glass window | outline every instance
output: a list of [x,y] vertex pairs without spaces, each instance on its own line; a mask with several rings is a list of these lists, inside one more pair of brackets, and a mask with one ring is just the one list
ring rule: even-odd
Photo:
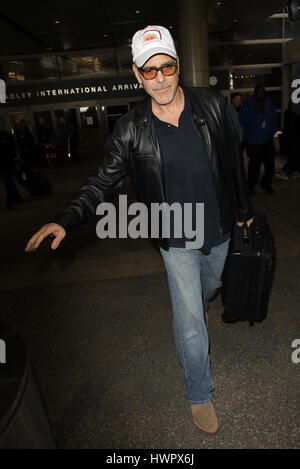
[[81,107],[79,108],[80,112],[80,116],[81,126],[82,129],[97,129],[99,126],[99,121],[97,113],[97,107]]
[[62,77],[72,77],[84,75],[94,75],[107,76],[116,74],[116,65],[114,53],[110,50],[111,51],[101,51],[96,55],[80,56],[76,56],[62,55],[58,56],[58,63],[60,71]]
[[117,106],[107,106],[106,111],[107,121],[109,132],[110,133],[112,132],[115,124],[119,118],[128,112],[128,106],[126,105],[121,105]]
[[39,144],[48,143],[54,141],[55,137],[54,132],[51,115],[51,111],[38,111],[40,112],[35,112],[33,113],[36,129]]
[[253,21],[253,17],[250,15],[247,19],[245,17],[241,23],[237,22],[234,28],[234,40],[262,39],[278,39],[282,37],[282,19],[278,18],[275,19],[267,17],[258,21]]
[[281,68],[250,68],[237,70],[233,70],[230,75],[230,89],[254,88],[258,81],[262,79],[266,87],[277,87],[281,86]]
[[104,137],[102,129],[100,127],[99,117],[98,114],[99,108],[94,106],[87,107],[79,107],[80,117],[80,125],[81,123],[80,132],[80,139],[81,147],[85,152],[89,151],[95,152],[99,152],[102,146]]
[[273,63],[282,63],[282,43],[262,44],[231,44],[227,43],[223,44],[219,43],[218,45],[212,45],[209,49],[209,56],[210,66],[219,66],[242,65],[252,64]]
[[282,59],[282,43],[274,43],[272,44],[244,44],[246,45],[239,44],[233,45],[231,50],[232,58],[232,63],[235,65],[271,63],[281,63]]
[[29,118],[29,113],[25,111],[20,111],[22,112],[16,112],[10,113],[9,112],[8,117],[10,128],[12,134],[15,135],[22,121],[29,127],[29,128],[31,132],[32,130]]
[[[0,62],[0,74],[7,83],[19,83],[27,81],[36,81],[71,77],[90,76],[96,75],[99,76],[113,76],[117,74],[117,58],[115,49],[93,51],[90,55],[84,54],[73,55],[63,54],[56,56],[52,55],[41,57],[24,58],[11,60],[4,60]],[[120,60],[122,73],[126,73],[131,72],[131,60],[127,53],[123,51]]]
[[3,61],[1,64],[2,73],[8,83],[15,83],[27,81],[31,81],[47,79],[54,79],[58,78],[58,73],[57,75],[55,56],[45,56],[43,57],[32,58],[26,59],[19,59]]
[[128,45],[127,47],[118,48],[117,53],[118,61],[119,73],[122,74],[131,74],[132,72],[132,56],[131,49]]

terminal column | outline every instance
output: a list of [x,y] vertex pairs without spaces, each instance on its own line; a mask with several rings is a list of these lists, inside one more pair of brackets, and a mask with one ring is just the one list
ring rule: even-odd
[[195,87],[200,86],[209,86],[209,57],[208,48],[207,25],[207,0],[177,0],[178,26],[178,32],[180,67],[180,78],[182,84]]

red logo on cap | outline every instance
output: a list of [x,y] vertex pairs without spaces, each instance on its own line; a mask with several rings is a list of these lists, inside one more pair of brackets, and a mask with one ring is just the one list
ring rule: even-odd
[[156,39],[162,40],[161,32],[157,30],[149,30],[144,33],[143,41],[145,42],[150,41]]

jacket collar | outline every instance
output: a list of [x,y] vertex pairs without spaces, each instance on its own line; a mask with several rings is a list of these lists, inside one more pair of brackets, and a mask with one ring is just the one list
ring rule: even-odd
[[136,106],[134,109],[135,113],[135,117],[137,122],[140,126],[144,128],[146,126],[151,122],[152,116],[151,99],[149,95],[146,98],[138,104]]
[[204,115],[202,110],[199,104],[199,99],[196,92],[196,89],[189,87],[184,86],[181,88],[184,88],[185,92],[189,95],[192,109],[192,114],[194,121],[199,122],[202,126],[205,122]]

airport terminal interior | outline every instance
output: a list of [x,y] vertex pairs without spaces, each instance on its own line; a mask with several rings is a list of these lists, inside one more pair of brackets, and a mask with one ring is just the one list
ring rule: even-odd
[[[291,99],[293,79],[300,83],[300,2],[283,0],[239,1],[193,0],[163,1],[49,0],[45,3],[31,0],[22,3],[13,0],[0,7],[0,131],[7,131],[13,139],[19,164],[14,183],[19,195],[11,204],[7,204],[5,187],[0,177],[1,262],[0,267],[0,326],[9,325],[20,337],[33,370],[34,378],[55,446],[64,449],[299,449],[300,293],[300,171],[286,172],[287,152],[284,137],[284,116]],[[184,385],[182,371],[176,355],[172,324],[172,310],[167,275],[160,253],[148,239],[98,239],[96,232],[97,217],[72,231],[55,252],[46,239],[34,253],[25,253],[24,248],[30,237],[72,199],[83,182],[103,160],[106,141],[119,118],[135,108],[145,97],[132,72],[131,39],[135,31],[149,25],[161,25],[168,28],[174,39],[182,66],[182,85],[211,87],[219,91],[229,107],[233,93],[238,93],[244,102],[252,94],[257,83],[263,85],[277,112],[277,130],[274,136],[275,170],[272,182],[273,194],[258,186],[250,198],[254,213],[265,213],[274,238],[276,261],[267,317],[251,326],[248,321],[225,323],[222,319],[223,306],[220,292],[210,304],[208,327],[212,373],[215,387],[212,396],[220,424],[218,433],[209,436],[193,426],[188,403],[183,397]],[[40,442],[37,433],[29,444],[20,423],[22,404],[30,414],[30,396],[24,404],[19,390],[8,401],[13,410],[0,404],[0,447],[53,447],[49,436]],[[30,142],[29,163],[52,185],[47,194],[34,193],[27,188],[22,162],[24,137]],[[120,192],[128,196],[128,203],[137,201],[129,176]],[[0,389],[5,380],[4,361],[0,365]],[[244,149],[243,159],[246,175],[248,170],[248,155]]]

